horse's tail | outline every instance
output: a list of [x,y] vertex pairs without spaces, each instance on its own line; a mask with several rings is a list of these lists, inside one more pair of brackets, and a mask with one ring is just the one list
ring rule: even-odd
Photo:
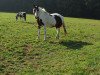
[[65,37],[67,33],[65,24],[64,21],[62,25],[64,30],[65,35]]

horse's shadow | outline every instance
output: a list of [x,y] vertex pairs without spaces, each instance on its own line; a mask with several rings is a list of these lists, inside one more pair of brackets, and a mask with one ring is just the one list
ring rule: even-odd
[[34,22],[31,22],[25,21],[21,21],[19,22],[31,25],[36,25],[38,23]]
[[89,45],[94,45],[91,43],[80,41],[74,41],[68,40],[70,41],[63,41],[59,43],[64,46],[65,46],[69,49],[74,49],[74,50],[83,48],[84,46]]
[[28,21],[24,22],[27,24],[34,25],[37,23],[35,22],[26,22]]

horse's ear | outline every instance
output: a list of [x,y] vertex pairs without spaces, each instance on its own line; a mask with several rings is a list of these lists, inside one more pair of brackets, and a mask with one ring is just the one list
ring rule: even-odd
[[39,6],[35,5],[37,6],[33,7],[38,9]]

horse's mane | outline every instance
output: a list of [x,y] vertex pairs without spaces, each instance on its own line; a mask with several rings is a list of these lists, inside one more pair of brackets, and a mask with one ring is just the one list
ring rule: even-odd
[[46,8],[40,7],[44,12],[48,12],[44,9]]
[[49,14],[46,10],[45,8],[41,7],[40,8],[44,13]]
[[46,11],[45,12],[47,11],[43,8],[42,10]]

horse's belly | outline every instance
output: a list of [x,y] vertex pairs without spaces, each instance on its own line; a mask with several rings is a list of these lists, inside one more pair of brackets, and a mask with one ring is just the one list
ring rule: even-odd
[[55,23],[49,23],[48,22],[47,27],[54,27],[55,25]]
[[49,20],[47,24],[48,27],[54,27],[56,23],[56,21],[54,20]]
[[56,26],[54,25],[50,25],[52,24],[46,26],[49,27],[51,28]]

